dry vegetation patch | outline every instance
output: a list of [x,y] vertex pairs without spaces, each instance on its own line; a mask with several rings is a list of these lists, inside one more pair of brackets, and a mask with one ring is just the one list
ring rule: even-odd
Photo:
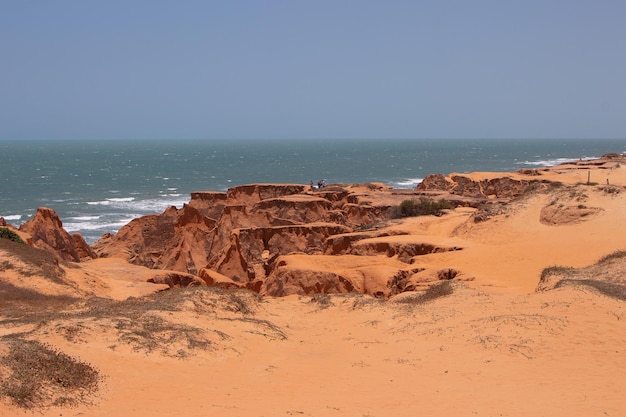
[[552,266],[545,268],[542,272],[539,283],[537,287],[537,291],[543,291],[570,285],[581,286],[592,288],[605,295],[614,298],[626,301],[626,250],[619,250],[604,256],[591,266],[579,269],[565,266]]
[[0,262],[0,271],[4,270],[13,269],[26,277],[33,276],[42,277],[50,281],[60,284],[66,284],[64,279],[65,271],[60,267],[58,259],[52,253],[39,249],[33,248],[25,244],[12,241],[8,239],[0,239],[0,251],[4,251],[16,259],[14,260],[10,259]]
[[20,407],[30,409],[37,407],[58,406],[73,406],[83,403],[88,403],[91,396],[97,391],[102,379],[97,369],[88,364],[69,356],[53,347],[39,342],[20,338],[10,338],[3,343],[8,347],[8,354],[0,359],[0,397],[7,397],[15,404]]
[[393,301],[404,304],[421,305],[452,294],[453,290],[450,280],[444,280],[428,287],[425,291],[412,294],[406,294],[400,297],[396,297]]
[[227,332],[232,321],[242,323],[243,331],[272,340],[285,340],[287,336],[280,327],[269,321],[255,317],[261,301],[258,294],[247,291],[229,291],[208,287],[198,287],[169,290],[144,297],[119,301],[95,297],[79,301],[66,297],[50,296],[0,282],[0,299],[4,300],[0,324],[5,330],[5,335],[0,338],[0,397],[8,397],[19,407],[30,409],[51,406],[71,406],[88,402],[98,390],[100,377],[94,368],[56,349],[35,340],[51,333],[59,335],[71,343],[89,343],[90,337],[114,337],[116,341],[110,348],[114,350],[121,346],[129,346],[132,351],[147,354],[155,353],[171,357],[183,359],[200,351],[208,351],[228,348],[223,344],[233,338]]

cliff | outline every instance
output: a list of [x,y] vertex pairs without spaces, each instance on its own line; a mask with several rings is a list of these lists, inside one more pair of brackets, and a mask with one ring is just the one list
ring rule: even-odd
[[35,215],[29,220],[20,226],[19,231],[28,235],[27,242],[33,247],[45,250],[53,253],[61,260],[78,262],[82,259],[94,259],[96,255],[85,241],[83,237],[78,232],[71,235],[64,229],[61,220],[54,210],[43,207],[38,209]]
[[[406,192],[394,195],[392,188],[373,185],[339,185],[318,190],[299,184],[254,184],[233,187],[225,193],[207,192],[194,192],[190,202],[179,209],[172,207],[160,214],[141,217],[121,228],[117,234],[104,236],[91,247],[101,257],[120,257],[133,264],[159,269],[170,269],[201,276],[208,284],[230,288],[246,288],[269,294],[266,281],[273,273],[272,283],[282,278],[275,262],[282,256],[297,253],[324,254],[329,238],[351,233],[391,219],[394,207],[408,197]],[[285,295],[292,292],[305,293],[314,290],[315,286],[300,286],[299,289],[280,293]],[[383,204],[375,204],[374,194],[386,193]],[[416,191],[408,195],[418,195]]]

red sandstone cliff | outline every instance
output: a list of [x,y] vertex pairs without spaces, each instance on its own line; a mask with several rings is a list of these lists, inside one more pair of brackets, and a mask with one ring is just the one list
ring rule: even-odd
[[[321,190],[310,190],[309,186],[294,184],[254,184],[234,187],[225,193],[207,192],[194,192],[190,202],[181,209],[169,208],[165,212],[136,219],[120,229],[117,235],[105,235],[91,247],[101,257],[121,257],[134,264],[161,269],[171,269],[200,276],[209,284],[227,288],[240,287],[260,291],[271,274],[276,272],[274,264],[279,256],[296,253],[321,254],[326,251],[327,238],[345,234],[390,218],[394,209],[406,195],[392,195],[390,187],[346,186],[327,187]],[[367,194],[389,192],[383,204],[375,204]],[[348,285],[335,290],[350,290]],[[299,286],[307,291],[309,286]]]
[[27,243],[32,246],[37,248],[46,250],[55,254],[62,260],[78,262],[82,259],[91,259],[96,257],[96,255],[85,241],[83,237],[78,232],[71,235],[63,228],[61,220],[54,210],[49,208],[39,208],[34,216],[29,220],[20,226],[19,231],[28,234]]

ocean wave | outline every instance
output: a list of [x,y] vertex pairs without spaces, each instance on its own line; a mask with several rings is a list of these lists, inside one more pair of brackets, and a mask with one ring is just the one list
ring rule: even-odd
[[121,203],[126,203],[134,201],[136,199],[133,197],[124,197],[120,198],[108,198],[104,200],[96,201],[90,201],[86,202],[86,204],[91,205],[104,205],[106,206],[113,205]]
[[64,229],[71,233],[79,231],[82,233],[85,231],[116,231],[136,218],[140,217],[140,215],[136,215],[132,216],[128,216],[123,218],[112,219],[108,219],[101,218],[99,222],[87,221],[72,221],[64,222],[63,225]]
[[69,217],[68,220],[73,221],[82,221],[97,220],[101,218],[103,216],[89,216],[85,215],[87,216],[81,216]]
[[136,199],[133,197],[121,197],[119,198],[109,198],[105,199],[108,201],[115,202],[128,202],[133,201]]
[[412,179],[407,179],[403,181],[399,181],[392,183],[398,188],[412,188],[414,187],[423,181],[423,178],[410,178]]
[[5,220],[9,221],[12,221],[21,220],[22,216],[22,215],[17,214],[19,215],[8,215],[4,216],[0,215],[1,218],[2,216]]
[[114,198],[108,198],[104,200],[87,202],[86,204],[90,206],[105,206],[112,209],[134,212],[139,212],[144,214],[160,212],[169,207],[173,206],[180,207],[189,202],[189,198],[185,198],[182,194],[163,194],[155,198],[139,199],[134,197]]
[[542,160],[530,161],[520,161],[515,164],[521,165],[525,165],[547,167],[555,166],[560,164],[574,162],[580,160],[586,161],[599,158],[597,157],[585,157],[581,158],[559,158]]

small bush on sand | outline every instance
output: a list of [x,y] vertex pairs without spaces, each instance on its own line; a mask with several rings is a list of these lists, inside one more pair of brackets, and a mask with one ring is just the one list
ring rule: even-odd
[[7,239],[15,242],[24,244],[25,243],[17,233],[7,228],[0,228],[0,238]]
[[430,215],[441,216],[444,210],[455,208],[448,200],[442,199],[435,201],[433,199],[425,197],[420,197],[419,200],[403,200],[399,206],[399,215],[402,217],[409,217],[425,215]]

